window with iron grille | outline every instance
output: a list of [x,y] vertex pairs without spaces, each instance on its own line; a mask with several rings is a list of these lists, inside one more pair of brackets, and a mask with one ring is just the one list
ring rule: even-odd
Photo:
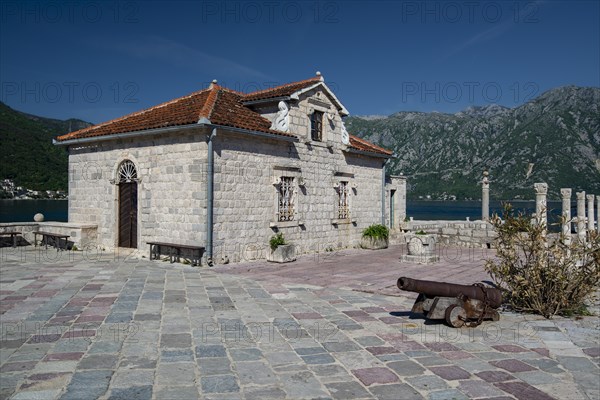
[[323,122],[323,117],[324,113],[320,111],[314,111],[311,117],[311,137],[313,141],[322,141]]
[[338,219],[346,219],[350,218],[349,201],[349,187],[348,182],[343,181],[339,183],[338,192]]
[[279,190],[278,197],[278,221],[292,221],[294,218],[294,177],[284,177],[286,176],[280,178]]

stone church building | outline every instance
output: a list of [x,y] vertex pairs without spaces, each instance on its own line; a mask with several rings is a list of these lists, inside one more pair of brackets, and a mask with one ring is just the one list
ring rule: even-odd
[[144,255],[148,250],[147,242],[156,241],[205,246],[207,261],[218,263],[228,260],[234,262],[266,258],[270,238],[277,232],[283,233],[286,241],[295,244],[297,255],[355,246],[359,243],[363,228],[375,223],[384,223],[396,230],[405,216],[405,180],[401,177],[386,177],[385,165],[392,152],[349,134],[344,127],[343,118],[349,113],[318,74],[313,78],[247,94],[221,87],[215,80],[207,89],[116,119],[57,137],[54,144],[67,147],[69,155],[69,223],[97,227],[97,245],[106,249],[121,247],[138,248]]

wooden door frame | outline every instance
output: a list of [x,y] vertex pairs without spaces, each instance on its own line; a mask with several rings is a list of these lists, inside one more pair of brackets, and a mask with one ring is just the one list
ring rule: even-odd
[[141,241],[140,207],[141,203],[140,196],[142,189],[142,180],[139,174],[140,169],[138,160],[131,154],[122,154],[115,162],[110,182],[114,190],[113,195],[112,220],[115,225],[111,230],[112,241],[114,244],[114,248],[119,248],[120,238],[120,190],[121,178],[120,173],[122,165],[126,162],[131,162],[135,168],[135,176],[128,180],[122,183],[132,182],[130,183],[136,183],[137,197],[137,201],[135,204],[135,216],[137,224],[136,231],[136,238],[135,249],[139,249]]

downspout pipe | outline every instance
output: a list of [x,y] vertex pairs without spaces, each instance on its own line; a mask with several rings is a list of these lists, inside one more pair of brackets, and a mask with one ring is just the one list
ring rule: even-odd
[[208,137],[207,176],[207,191],[206,195],[207,201],[207,217],[206,221],[207,241],[206,247],[207,263],[209,266],[213,266],[213,220],[214,198],[214,161],[213,140],[217,135],[217,128],[213,126],[211,133]]
[[381,225],[386,225],[385,223],[385,219],[386,205],[385,203],[386,195],[385,185],[386,181],[386,166],[389,160],[390,159],[386,159],[383,163],[382,170],[382,178],[381,199]]

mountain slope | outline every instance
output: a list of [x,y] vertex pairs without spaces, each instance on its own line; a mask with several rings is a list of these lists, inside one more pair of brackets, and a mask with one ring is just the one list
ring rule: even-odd
[[403,173],[409,178],[409,197],[430,195],[434,198],[443,198],[445,193],[455,195],[459,198],[480,198],[479,182],[484,168],[490,171],[492,197],[498,199],[533,198],[533,182],[548,182],[551,196],[558,198],[561,186],[600,194],[600,89],[569,86],[550,90],[522,106],[512,109],[496,105],[469,108],[456,114],[400,112],[383,119],[352,117],[346,118],[346,126],[350,132],[394,151],[398,158],[390,162],[390,173]]
[[34,116],[17,111],[0,102],[0,179],[10,178],[14,180],[15,184],[34,190],[67,190],[68,168],[68,159],[65,149],[52,145],[52,137],[92,125],[87,122],[75,119],[65,120],[65,121]]

